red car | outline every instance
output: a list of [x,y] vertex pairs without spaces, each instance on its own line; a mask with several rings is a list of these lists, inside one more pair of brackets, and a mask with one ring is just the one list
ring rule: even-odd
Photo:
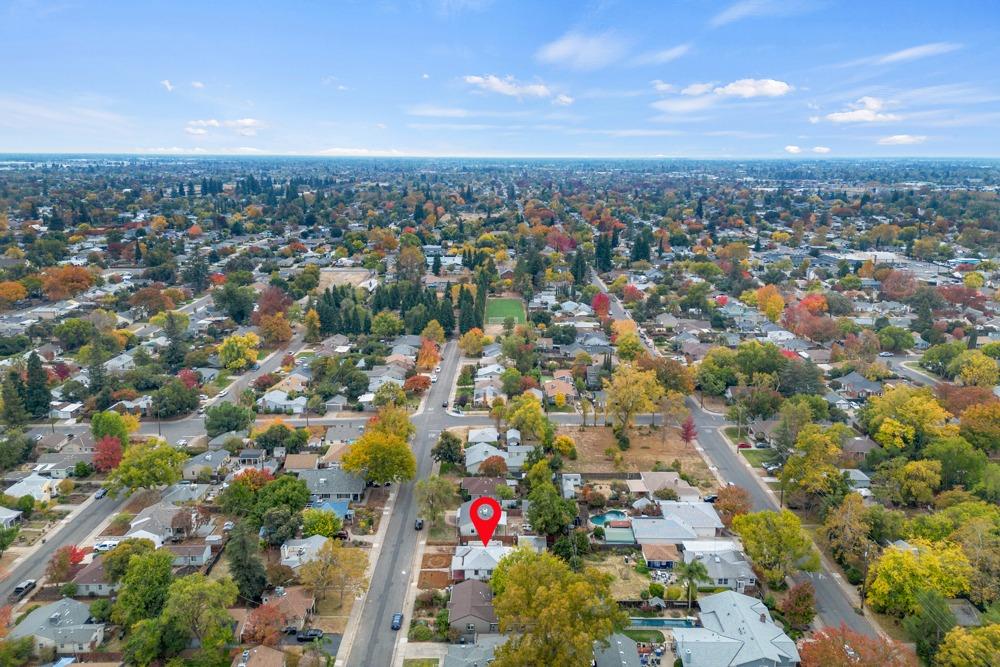
[[750,443],[745,442],[741,442],[737,444],[738,449],[749,449],[753,447],[749,444]]

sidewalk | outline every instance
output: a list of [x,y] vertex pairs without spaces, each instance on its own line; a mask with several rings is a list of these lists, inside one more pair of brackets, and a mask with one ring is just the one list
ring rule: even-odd
[[61,520],[45,535],[29,547],[14,547],[9,549],[8,552],[18,553],[17,557],[12,561],[9,567],[12,570],[40,549],[44,542],[49,541],[57,536],[59,532],[84,510],[96,501],[92,493],[86,500],[75,507],[68,516]]
[[[367,590],[357,597],[352,607],[337,653],[334,665],[341,667],[347,663],[358,628],[364,607],[367,602]],[[393,511],[398,493],[398,485],[394,485],[388,503],[382,510],[383,516],[379,523],[379,528],[372,542],[372,547],[369,552],[366,578],[370,581],[374,573],[388,529],[389,519]]]

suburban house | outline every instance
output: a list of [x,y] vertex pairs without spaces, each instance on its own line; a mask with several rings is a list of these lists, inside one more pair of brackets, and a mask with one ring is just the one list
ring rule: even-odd
[[[471,520],[471,508],[473,499],[462,504],[458,509],[456,520],[460,537],[464,538],[477,536],[478,534]],[[507,511],[502,511],[500,519],[496,527],[495,535],[505,535],[508,522]]]
[[467,494],[470,500],[475,500],[481,497],[488,496],[495,496],[496,488],[502,485],[506,485],[505,479],[498,477],[463,477],[460,483],[460,489]]
[[274,604],[282,614],[284,627],[293,627],[297,630],[302,630],[314,610],[316,597],[303,586],[291,586],[289,587],[277,587],[271,592],[264,595],[263,600],[265,604]]
[[238,462],[241,467],[261,468],[266,458],[267,453],[265,449],[250,448],[239,451]]
[[77,595],[82,597],[97,596],[105,597],[113,594],[119,588],[121,584],[110,583],[106,576],[104,568],[104,559],[100,557],[95,557],[92,562],[83,567],[72,579],[72,583],[76,585]]
[[0,507],[0,527],[7,528],[11,528],[19,522],[23,513],[19,510],[15,510],[4,507]]
[[285,667],[287,663],[286,660],[286,655],[283,651],[263,645],[258,645],[245,650],[241,653],[238,653],[232,664],[232,667]]
[[641,667],[637,642],[622,633],[614,633],[607,639],[609,645],[605,646],[598,642],[594,643],[594,667]]
[[759,599],[728,591],[699,598],[701,628],[673,628],[673,651],[684,667],[711,665],[721,667],[756,667],[762,665],[773,667],[795,667],[800,660],[795,643],[772,619],[766,606]]
[[319,456],[315,454],[290,454],[285,457],[284,464],[284,469],[289,472],[293,471],[316,470],[319,466]]
[[82,463],[92,466],[93,460],[93,454],[72,448],[67,448],[60,452],[43,454],[38,459],[33,469],[38,474],[56,479],[63,479],[74,475],[77,464]]
[[168,541],[185,537],[198,525],[197,512],[191,508],[178,506],[162,501],[142,510],[132,520],[126,538],[147,538],[154,542],[158,548]]
[[574,385],[567,381],[562,379],[553,379],[543,382],[543,388],[544,394],[549,404],[554,404],[557,400],[557,396],[561,395],[567,403],[572,402],[576,396],[576,390]]
[[489,443],[482,442],[474,444],[471,443],[465,447],[464,454],[466,471],[474,475],[479,474],[479,469],[483,462],[492,457],[497,456],[501,458],[506,462],[507,458],[506,452]]
[[626,481],[631,494],[640,498],[647,497],[653,497],[656,492],[665,488],[669,488],[676,492],[679,499],[685,501],[698,501],[701,497],[701,492],[683,480],[677,472],[665,471],[667,472],[641,472],[638,480],[631,479]]
[[211,557],[211,546],[207,543],[195,543],[191,544],[170,544],[165,547],[174,554],[173,567],[201,567],[207,564]]
[[630,523],[635,540],[639,545],[654,544],[664,545],[668,544],[679,545],[685,540],[696,540],[699,536],[695,530],[682,521],[671,518],[634,518]]
[[846,397],[854,399],[865,399],[872,395],[879,396],[883,393],[883,386],[881,382],[869,380],[855,370],[837,379],[836,380],[840,385],[839,393]]
[[493,595],[489,584],[477,579],[468,579],[455,584],[452,588],[451,597],[447,605],[449,613],[449,627],[459,632],[461,637],[468,643],[475,643],[478,634],[498,633],[498,620],[493,607]]
[[495,541],[488,546],[479,545],[473,546],[457,546],[452,560],[450,570],[452,579],[459,581],[470,579],[477,579],[481,581],[488,581],[500,560],[515,549],[504,546]]
[[188,459],[184,463],[182,473],[183,479],[193,481],[197,480],[204,475],[211,477],[217,477],[222,469],[229,462],[229,454],[224,450],[209,450]]
[[315,535],[307,538],[287,540],[281,547],[281,564],[296,569],[306,563],[316,559],[320,550],[325,544],[328,538],[320,535]]
[[684,563],[701,561],[705,566],[714,587],[726,587],[738,593],[749,594],[758,584],[751,565],[735,540],[710,539],[686,541],[682,543]]
[[660,544],[644,543],[642,547],[643,558],[647,566],[652,569],[673,569],[676,563],[681,562],[681,555],[676,545],[672,544]]
[[346,471],[339,467],[303,470],[297,472],[297,476],[304,481],[310,492],[312,501],[332,499],[347,500],[358,502],[362,499],[366,487],[366,483],[363,477]]
[[257,402],[262,412],[276,413],[275,412],[295,414],[296,415],[302,414],[305,411],[308,399],[304,396],[299,396],[296,398],[290,398],[288,392],[280,389],[272,389],[263,395]]
[[496,428],[490,427],[474,428],[469,430],[468,437],[468,445],[485,444],[493,444],[498,443],[500,439],[500,435]]
[[879,446],[869,436],[860,436],[848,439],[844,444],[842,451],[842,455],[847,458],[856,461],[861,461],[873,450]]
[[691,528],[700,537],[713,537],[720,534],[724,526],[717,512],[712,504],[706,502],[678,501],[659,501],[663,518],[676,520]]
[[25,496],[30,496],[34,498],[36,502],[42,502],[46,503],[50,501],[53,495],[57,493],[57,482],[48,477],[43,477],[34,472],[8,488],[4,492],[6,495],[18,498]]
[[83,408],[83,404],[79,402],[53,402],[50,404],[49,417],[53,419],[70,419],[78,417]]
[[102,643],[104,635],[104,623],[91,623],[89,605],[69,598],[64,598],[58,601],[39,607],[29,613],[21,622],[14,626],[9,635],[10,639],[19,639],[33,636],[36,649],[54,649],[57,654],[72,654],[93,651]]

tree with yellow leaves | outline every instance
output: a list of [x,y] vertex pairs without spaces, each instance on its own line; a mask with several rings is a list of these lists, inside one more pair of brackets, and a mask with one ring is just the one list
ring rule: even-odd
[[603,383],[607,396],[608,411],[616,418],[619,429],[626,430],[631,427],[633,417],[637,414],[654,410],[663,390],[653,371],[642,371],[629,364],[621,364],[614,372],[610,380],[604,379]]
[[256,334],[249,332],[245,334],[233,334],[225,339],[218,349],[220,362],[229,370],[242,370],[256,362],[258,357],[258,348],[260,344],[260,339]]
[[946,635],[935,656],[935,664],[941,667],[962,667],[995,665],[1000,664],[1000,624],[994,623],[981,627],[968,629],[961,627],[955,627]]
[[757,306],[766,317],[773,322],[777,322],[780,318],[785,306],[785,301],[778,291],[776,286],[768,284],[758,289],[755,294],[756,298]]
[[916,593],[922,589],[934,590],[949,599],[967,591],[972,570],[967,558],[959,546],[951,542],[931,542],[920,539],[911,539],[911,548],[889,547],[870,568],[866,588],[866,598],[872,608],[877,611],[897,616],[902,616],[917,612]]
[[270,345],[275,345],[288,342],[292,337],[292,330],[290,325],[282,312],[278,312],[271,315],[265,315],[260,318],[259,328],[264,341]]
[[305,329],[304,338],[306,342],[313,343],[318,342],[321,338],[321,323],[318,313],[314,308],[310,308],[306,313],[303,319],[303,325]]
[[891,419],[899,424],[911,428],[903,430],[895,426],[889,426],[889,432],[905,435],[902,439],[907,447],[922,447],[935,438],[951,436],[957,434],[957,428],[948,422],[952,415],[939,404],[930,388],[900,385],[886,390],[883,396],[872,396],[862,414],[862,420],[869,434],[876,436],[887,419]]

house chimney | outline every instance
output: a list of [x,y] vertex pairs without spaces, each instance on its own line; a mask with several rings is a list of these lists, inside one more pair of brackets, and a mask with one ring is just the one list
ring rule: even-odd
[[763,612],[761,612],[759,618],[761,623],[766,623],[766,614]]

